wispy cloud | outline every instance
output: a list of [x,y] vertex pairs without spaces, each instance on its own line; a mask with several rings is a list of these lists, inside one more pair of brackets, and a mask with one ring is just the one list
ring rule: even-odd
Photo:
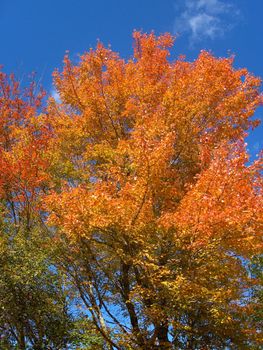
[[212,40],[216,38],[221,37],[236,24],[238,19],[240,16],[240,12],[230,1],[224,0],[182,0],[176,7],[177,16],[175,20],[175,30],[180,33],[187,32],[190,36],[190,40],[191,44],[206,39],[210,39]]
[[59,103],[61,102],[60,96],[58,92],[55,88],[52,88],[50,93],[51,97],[53,97],[56,102]]

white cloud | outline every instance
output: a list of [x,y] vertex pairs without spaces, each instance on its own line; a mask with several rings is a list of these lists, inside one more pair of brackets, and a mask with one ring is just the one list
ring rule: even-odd
[[212,39],[216,37],[217,35],[221,35],[221,30],[219,21],[214,17],[205,13],[200,13],[194,16],[193,16],[188,19],[188,24],[191,30],[193,38],[199,38],[200,36],[204,36],[208,37]]
[[197,7],[200,11],[200,9],[204,9],[208,12],[212,14],[218,14],[223,13],[229,10],[232,6],[231,4],[224,2],[220,0],[199,0],[194,2],[198,3],[197,4]]
[[59,103],[61,102],[60,96],[58,92],[55,88],[52,88],[51,92],[50,93],[50,94],[58,104]]
[[230,1],[224,0],[183,0],[180,5],[175,8],[178,14],[175,21],[175,30],[180,33],[185,32],[189,34],[191,44],[204,39],[214,39],[218,37],[222,37],[225,33],[235,25],[238,17],[239,17],[239,11]]

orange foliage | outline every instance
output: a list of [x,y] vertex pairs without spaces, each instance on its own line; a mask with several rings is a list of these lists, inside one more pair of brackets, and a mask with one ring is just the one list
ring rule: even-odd
[[[18,85],[13,79],[8,86],[5,75],[1,75],[1,139],[0,160],[3,171],[0,176],[0,194],[13,192],[17,195],[40,193],[48,182],[48,194],[42,196],[42,204],[49,216],[48,223],[56,227],[61,236],[66,235],[76,254],[76,263],[83,259],[80,271],[85,274],[75,283],[81,291],[80,280],[86,285],[91,285],[97,294],[97,300],[89,288],[87,294],[94,321],[108,343],[121,350],[121,344],[129,344],[128,349],[182,348],[188,344],[197,349],[206,348],[208,337],[212,348],[218,348],[234,344],[241,347],[258,332],[242,315],[250,312],[248,304],[240,302],[252,282],[242,262],[261,250],[262,214],[262,163],[260,159],[249,165],[244,139],[248,130],[257,126],[259,122],[252,119],[255,109],[261,104],[260,81],[245,69],[234,69],[232,58],[218,58],[203,50],[195,61],[189,63],[182,58],[174,61],[168,56],[174,39],[169,33],[158,37],[134,31],[134,56],[127,61],[99,42],[97,48],[84,54],[76,66],[65,56],[63,72],[54,72],[54,82],[62,102],[50,98],[46,115],[36,116],[41,95],[29,103],[19,98]],[[122,315],[120,319],[109,316],[116,327],[115,339],[102,320],[100,306],[111,302],[126,311],[129,321]],[[116,330],[124,330],[128,321],[130,330],[120,335]],[[182,337],[188,340],[180,344]]]
[[[258,160],[250,166],[244,140],[247,131],[259,124],[251,118],[263,99],[259,91],[261,81],[244,69],[234,69],[232,58],[217,58],[204,50],[193,63],[180,58],[174,61],[169,58],[169,50],[175,38],[168,34],[158,37],[134,32],[134,56],[127,62],[99,42],[97,48],[84,54],[77,65],[73,65],[67,55],[64,61],[64,70],[53,75],[62,103],[50,99],[49,112],[55,136],[54,142],[49,145],[53,155],[53,174],[59,174],[60,184],[57,191],[58,177],[53,175],[55,183],[54,191],[45,198],[45,206],[50,213],[49,223],[57,226],[69,239],[80,255],[86,249],[94,255],[85,255],[85,259],[98,262],[98,270],[105,278],[104,287],[107,291],[111,282],[115,285],[113,293],[120,293],[119,304],[127,307],[133,335],[126,341],[151,350],[154,344],[166,344],[168,349],[172,346],[168,338],[168,328],[172,326],[175,338],[183,334],[194,344],[194,333],[204,317],[215,340],[232,337],[237,342],[246,337],[250,325],[237,323],[237,315],[249,310],[236,303],[250,282],[241,261],[261,250],[262,212],[262,162]],[[139,325],[141,317],[155,329],[146,335]],[[233,335],[242,332],[240,338]]]
[[28,216],[32,214],[32,208],[38,192],[46,183],[49,177],[46,171],[48,163],[44,155],[50,135],[50,131],[45,121],[46,117],[36,117],[41,107],[41,102],[45,94],[42,90],[35,94],[36,86],[34,81],[30,84],[29,88],[22,88],[19,82],[15,80],[13,75],[8,76],[0,71],[0,164],[1,168],[0,179],[0,191],[1,199],[6,201],[12,210],[11,214],[16,221],[20,215]]

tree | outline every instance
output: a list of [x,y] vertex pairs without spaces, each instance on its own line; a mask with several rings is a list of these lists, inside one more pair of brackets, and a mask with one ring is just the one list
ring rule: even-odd
[[257,344],[250,348],[252,349],[259,350],[261,345],[260,340],[262,340],[263,318],[263,258],[262,254],[260,255],[256,255],[251,261],[249,266],[249,270],[252,276],[255,280],[251,290],[251,299],[252,299],[250,315],[252,322],[256,325],[257,333],[259,341],[259,345]]
[[101,340],[86,315],[80,315],[74,308],[75,295],[73,291],[69,291],[69,286],[63,274],[58,269],[61,249],[55,243],[54,234],[48,230],[45,224],[45,215],[39,206],[40,195],[47,192],[49,185],[49,176],[47,170],[49,163],[44,151],[52,134],[44,114],[38,115],[43,109],[41,102],[45,93],[37,90],[34,81],[27,88],[23,88],[13,75],[9,76],[0,71],[0,164],[1,168],[0,177],[0,348],[4,350],[19,349],[49,350],[67,349],[68,347],[88,350],[90,345],[99,346]]
[[0,285],[0,297],[1,303],[0,320],[1,338],[2,346],[6,349],[53,349],[65,349],[70,339],[70,331],[73,326],[73,320],[70,316],[69,307],[63,287],[61,276],[55,271],[55,267],[53,265],[53,272],[48,249],[44,246],[49,242],[46,238],[44,244],[40,237],[36,233],[31,236],[30,240],[26,238],[24,234],[21,232],[14,237],[10,236],[5,233],[1,235]]
[[82,300],[109,349],[245,349],[259,343],[257,326],[249,317],[252,301],[247,295],[253,281],[244,263],[261,250],[262,208],[262,158],[248,165],[248,155],[244,139],[250,129],[259,125],[252,117],[262,98],[259,90],[260,80],[244,69],[234,69],[233,58],[217,58],[203,50],[194,62],[187,62],[181,57],[175,61],[169,60],[169,49],[173,43],[173,38],[167,34],[158,37],[134,32],[134,56],[127,62],[99,43],[96,49],[84,54],[75,66],[66,55],[63,72],[54,72],[55,85],[62,102],[49,101],[47,119],[53,134],[45,150],[51,189],[43,198],[43,207],[49,217],[48,221],[59,239],[68,239],[68,258],[71,262],[66,269]]

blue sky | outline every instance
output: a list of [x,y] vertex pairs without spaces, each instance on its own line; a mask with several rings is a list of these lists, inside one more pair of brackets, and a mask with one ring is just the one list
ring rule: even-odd
[[[65,51],[69,50],[72,57],[76,56],[95,46],[98,38],[106,44],[111,44],[113,50],[118,51],[122,57],[130,57],[132,50],[132,43],[131,34],[134,29],[138,29],[148,32],[153,30],[157,33],[170,32],[178,36],[173,52],[174,57],[184,53],[188,59],[194,59],[201,49],[208,49],[218,56],[226,56],[230,54],[236,54],[235,67],[246,67],[257,76],[263,77],[263,47],[262,43],[263,31],[262,21],[263,9],[263,0],[245,0],[134,0],[130,1],[120,0],[6,0],[0,0],[0,30],[1,34],[0,55],[0,62],[6,72],[15,72],[19,79],[35,70],[41,82],[48,91],[52,90],[51,75],[54,68],[60,68]],[[252,154],[256,154],[262,147],[263,130],[262,125],[249,139],[249,147]],[[263,108],[257,112],[257,116],[263,115]]]

